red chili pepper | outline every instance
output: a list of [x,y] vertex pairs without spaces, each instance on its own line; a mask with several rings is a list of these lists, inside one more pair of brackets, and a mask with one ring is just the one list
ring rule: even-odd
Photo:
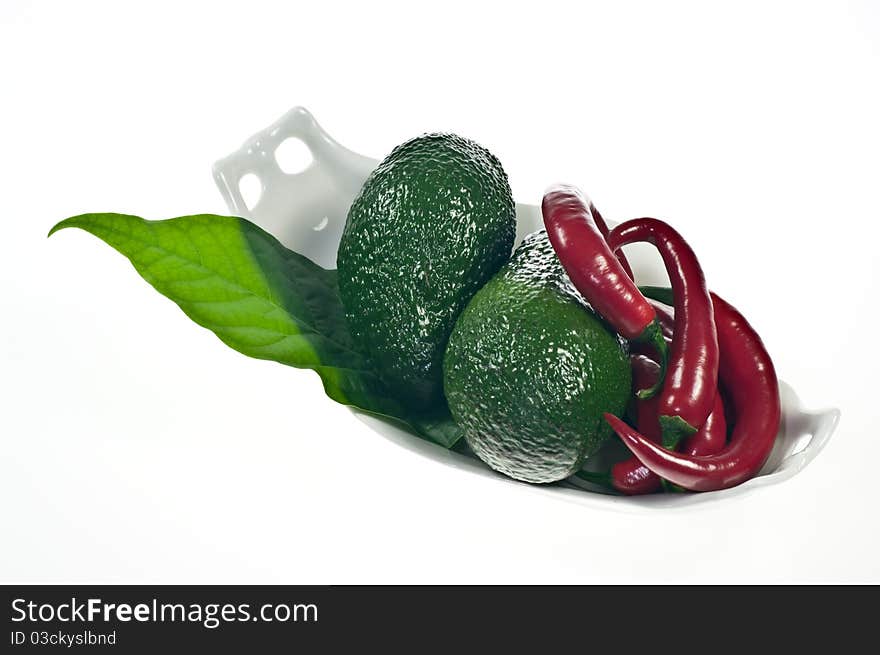
[[640,391],[640,397],[649,397],[657,393],[665,375],[668,350],[653,308],[641,294],[630,276],[609,246],[590,209],[590,202],[578,189],[563,184],[549,188],[543,198],[542,205],[543,220],[551,243],[574,286],[603,318],[625,339],[650,343],[656,350],[661,366],[661,376],[654,388]]
[[[692,456],[715,454],[726,445],[727,426],[723,401],[720,393],[717,393],[712,412],[698,432],[687,438],[682,444],[681,451]],[[661,478],[645,466],[636,456],[613,465],[611,469],[609,483],[614,489],[628,495],[647,494],[659,491],[662,485]],[[659,443],[661,433],[657,410],[658,398],[637,401],[635,422],[640,433],[647,439],[654,443]],[[633,363],[633,379],[642,378],[642,383],[650,384],[651,376],[655,376],[658,368],[656,363],[645,364],[642,356],[635,356],[630,359]]]
[[[661,435],[658,419],[659,397],[655,397],[647,399],[637,399],[634,405],[634,421],[639,430],[648,438],[658,442]],[[630,356],[632,375],[633,388],[638,389],[651,387],[656,383],[659,376],[659,365],[652,358],[642,355],[636,354]]]
[[681,235],[665,222],[651,218],[641,218],[628,221],[614,228],[609,235],[608,245],[614,251],[634,242],[648,242],[655,246],[663,259],[674,293],[674,331],[668,368],[660,398],[660,419],[665,447],[674,448],[683,437],[693,434],[700,428],[712,411],[717,388],[719,354],[711,300],[701,267],[693,251]]
[[[605,482],[609,486],[627,495],[646,494],[658,491],[661,485],[660,478],[644,466],[635,456],[613,465]],[[636,400],[634,423],[645,437],[657,443],[660,439],[660,428],[657,416],[659,398],[656,396],[652,398]],[[633,389],[649,388],[656,383],[659,373],[659,365],[647,356],[635,354],[630,357],[633,379]]]
[[[588,199],[589,205],[589,209],[601,234],[606,241],[610,232],[606,222],[595,206],[592,201]],[[634,276],[633,271],[625,255],[621,250],[614,254],[627,274],[629,278],[634,280]]]
[[695,456],[671,451],[653,443],[613,415],[606,413],[605,418],[633,453],[652,471],[675,484],[693,491],[712,491],[736,486],[754,476],[763,466],[770,454],[779,428],[781,413],[778,382],[772,361],[757,333],[742,315],[732,306],[713,293],[712,298],[721,356],[720,375],[736,416],[731,440],[722,451],[714,455]]

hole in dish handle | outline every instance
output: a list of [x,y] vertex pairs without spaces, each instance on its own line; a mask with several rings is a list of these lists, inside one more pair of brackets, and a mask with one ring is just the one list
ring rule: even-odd
[[299,136],[286,136],[276,147],[274,151],[274,156],[275,162],[278,167],[284,174],[292,176],[299,175],[309,168],[315,161],[313,149],[304,139]]
[[[231,170],[228,163],[222,164],[218,162],[213,169],[213,177],[231,215],[250,218],[250,211],[248,205],[240,189],[241,181],[249,175],[259,178],[253,171],[245,171]],[[262,189],[262,179],[260,185]]]
[[[282,172],[288,175],[297,175],[315,166],[337,165],[347,151],[330,137],[318,123],[310,112],[303,107],[297,106],[287,112],[270,130],[278,141],[275,150],[274,162]],[[288,171],[284,163],[284,157],[279,158],[278,151],[291,146],[295,148],[300,146],[300,151],[294,159],[293,170]],[[296,143],[288,143],[291,139]],[[302,161],[307,158],[307,162]]]
[[264,189],[264,185],[259,175],[254,172],[248,172],[240,177],[236,186],[241,205],[249,212],[253,211],[260,201],[263,195]]

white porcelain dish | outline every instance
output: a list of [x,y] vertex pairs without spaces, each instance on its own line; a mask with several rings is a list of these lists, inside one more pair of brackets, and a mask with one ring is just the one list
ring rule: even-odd
[[[350,203],[378,161],[350,151],[331,138],[304,108],[298,107],[291,110],[275,123],[253,135],[238,150],[215,163],[213,169],[215,181],[231,213],[251,220],[275,236],[288,247],[309,257],[324,267],[335,268],[337,248]],[[702,494],[660,494],[629,498],[600,493],[585,482],[582,489],[573,484],[545,486],[529,485],[534,491],[596,507],[620,510],[681,507],[738,497],[757,489],[782,482],[805,468],[821,451],[832,435],[840,417],[840,410],[807,411],[801,407],[795,391],[788,384],[781,382],[782,422],[774,451],[758,476],[732,489]],[[495,473],[476,459],[448,451],[419,439],[383,421],[358,413],[366,426],[386,438],[426,457],[510,484],[522,484]],[[276,150],[288,139],[300,140],[312,158],[295,173],[284,172],[276,157]],[[631,259],[638,279],[644,283],[663,283],[664,277],[657,257],[640,257],[636,251]],[[539,207],[517,203],[517,240],[542,226]],[[241,180],[253,175],[259,181],[260,197],[247,204]]]

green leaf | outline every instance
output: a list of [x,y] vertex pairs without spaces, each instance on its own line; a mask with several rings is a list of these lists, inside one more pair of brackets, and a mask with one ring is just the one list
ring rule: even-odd
[[348,330],[338,292],[336,271],[323,269],[309,259],[284,247],[278,240],[245,219],[213,215],[196,215],[151,222],[130,214],[84,214],[61,221],[48,234],[69,227],[78,227],[101,239],[128,258],[141,276],[162,294],[176,303],[193,321],[215,333],[225,344],[248,356],[317,371],[328,396],[338,402],[403,423],[413,433],[450,448],[462,434],[446,411],[431,417],[414,417],[388,394],[371,367],[368,358],[356,347]]

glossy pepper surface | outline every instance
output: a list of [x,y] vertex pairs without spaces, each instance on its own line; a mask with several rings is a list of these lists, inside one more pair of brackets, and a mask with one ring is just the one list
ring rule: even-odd
[[[588,200],[589,205],[588,207],[591,214],[601,235],[607,241],[610,230],[606,222],[592,201]],[[615,255],[624,271],[625,271],[629,278],[634,280],[634,275],[631,267],[625,255],[622,251],[618,251]]]
[[713,409],[718,383],[719,353],[711,299],[702,269],[693,251],[680,234],[665,222],[651,218],[641,218],[624,222],[612,230],[608,238],[608,246],[615,251],[634,242],[647,242],[655,246],[661,255],[674,292],[674,322],[672,343],[667,372],[660,395],[659,413],[664,445],[673,449],[683,437],[693,434],[701,427]]

